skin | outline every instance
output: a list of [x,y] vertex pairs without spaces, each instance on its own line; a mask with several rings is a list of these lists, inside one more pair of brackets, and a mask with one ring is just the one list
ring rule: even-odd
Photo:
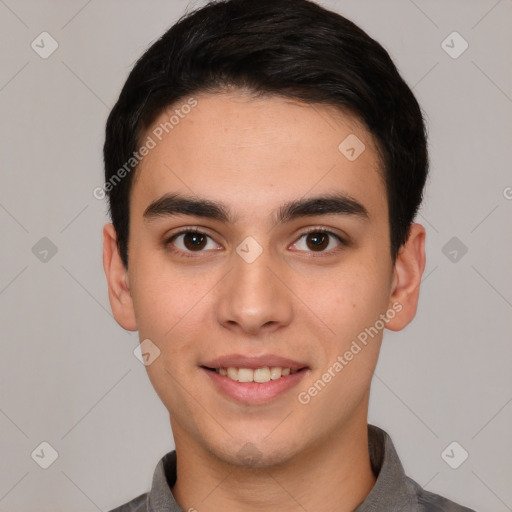
[[[425,266],[425,228],[414,223],[394,265],[390,255],[387,199],[376,146],[371,134],[354,117],[330,106],[312,105],[276,97],[255,98],[239,89],[224,93],[195,95],[198,104],[144,159],[139,166],[130,199],[129,269],[123,267],[112,224],[104,226],[104,264],[113,314],[123,329],[139,331],[141,341],[149,338],[162,352],[146,369],[152,384],[169,412],[178,458],[178,479],[172,491],[181,508],[202,511],[290,510],[351,511],[363,501],[375,483],[368,454],[367,415],[371,380],[380,349],[383,329],[306,405],[299,402],[298,393],[309,389],[350,346],[357,335],[399,302],[402,310],[386,323],[387,330],[402,330],[416,314],[421,277]],[[231,353],[279,355],[305,363],[309,368],[298,385],[267,404],[243,405],[219,393],[199,365],[206,360]],[[274,226],[272,212],[287,201],[334,192],[346,193],[367,208],[368,218],[334,214],[303,217]],[[167,193],[180,193],[224,203],[236,219],[232,224],[190,215],[163,216],[146,221],[142,216],[149,204]],[[308,228],[325,228],[351,241],[346,246],[331,235],[328,247],[318,250],[303,235]],[[208,234],[207,245],[199,252],[181,236],[165,245],[170,236],[193,226]],[[355,161],[349,161],[337,147],[350,134],[355,134],[367,148]],[[261,245],[262,254],[249,265],[235,249],[249,235]],[[239,452],[247,443],[258,456],[250,463]],[[147,133],[170,115],[163,112]]]

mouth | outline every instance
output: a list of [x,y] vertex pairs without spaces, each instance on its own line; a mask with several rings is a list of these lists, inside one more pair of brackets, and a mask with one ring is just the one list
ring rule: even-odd
[[288,367],[270,367],[266,366],[254,369],[250,368],[224,367],[214,368],[202,366],[202,368],[228,378],[234,381],[245,383],[255,382],[258,383],[265,383],[285,377],[306,369],[306,367],[298,369],[292,369]]
[[248,404],[262,404],[276,399],[295,386],[311,369],[305,364],[285,358],[272,356],[250,357],[237,355],[233,355],[206,362],[200,366],[216,389],[225,398]]

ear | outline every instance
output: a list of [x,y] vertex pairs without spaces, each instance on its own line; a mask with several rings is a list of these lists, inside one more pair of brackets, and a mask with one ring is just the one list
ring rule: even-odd
[[129,286],[128,276],[128,272],[123,263],[120,255],[117,243],[117,235],[115,230],[113,224],[109,223],[103,227],[103,263],[108,285],[109,300],[114,317],[120,326],[129,331],[135,331],[137,328],[132,298]]
[[393,319],[390,319],[386,325],[387,328],[394,331],[399,331],[406,327],[413,319],[416,313],[419,295],[421,280],[425,266],[425,238],[426,234],[425,229],[422,225],[415,223],[410,226],[407,242],[400,249],[395,262],[392,283],[391,294],[389,303],[389,307],[397,312]]

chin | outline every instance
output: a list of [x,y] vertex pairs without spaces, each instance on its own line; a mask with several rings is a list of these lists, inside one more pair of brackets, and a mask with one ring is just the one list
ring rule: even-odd
[[278,446],[266,440],[240,440],[236,441],[232,440],[222,451],[216,450],[212,450],[216,456],[228,464],[244,468],[252,469],[265,468],[281,465],[293,458],[296,454],[291,446]]

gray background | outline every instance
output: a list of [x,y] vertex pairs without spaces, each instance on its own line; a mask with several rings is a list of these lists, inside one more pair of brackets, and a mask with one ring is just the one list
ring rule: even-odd
[[[107,220],[105,202],[93,198],[93,189],[102,185],[102,146],[105,120],[132,65],[153,40],[160,36],[187,8],[202,5],[197,1],[28,1],[0,0],[0,125],[1,157],[0,220],[1,224],[0,279],[1,336],[0,361],[0,511],[106,511],[149,489],[155,464],[173,445],[167,412],[150,385],[145,369],[132,352],[138,343],[137,333],[124,332],[111,316],[101,258],[101,229]],[[401,333],[386,332],[381,357],[374,377],[369,420],[390,432],[408,474],[426,488],[481,511],[512,511],[512,343],[512,232],[510,228],[512,139],[512,0],[340,1],[321,2],[354,20],[388,49],[428,116],[432,169],[425,203],[418,220],[427,227],[427,262],[417,319]],[[453,470],[440,455],[455,440],[470,454],[467,461]],[[31,456],[44,440],[58,452],[58,459],[47,469],[42,469]],[[30,45],[46,30],[60,46],[45,60]],[[447,54],[461,49],[461,39],[445,39],[456,30],[470,45],[457,59]],[[58,250],[54,256],[47,241],[46,236]],[[454,449],[452,461],[460,457],[460,448]]]

